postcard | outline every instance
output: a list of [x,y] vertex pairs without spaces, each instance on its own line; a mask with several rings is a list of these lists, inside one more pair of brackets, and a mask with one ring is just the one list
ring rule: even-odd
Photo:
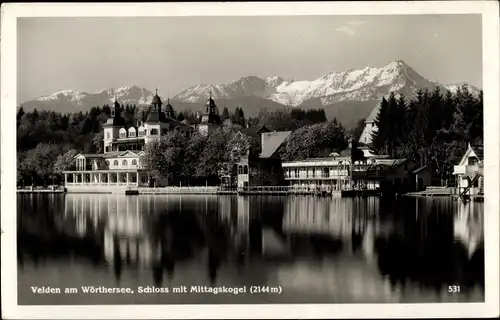
[[5,319],[168,318],[338,318],[493,317],[499,315],[499,39],[499,5],[494,1],[380,2],[171,3],[63,4],[2,4],[1,31],[1,102],[2,308]]

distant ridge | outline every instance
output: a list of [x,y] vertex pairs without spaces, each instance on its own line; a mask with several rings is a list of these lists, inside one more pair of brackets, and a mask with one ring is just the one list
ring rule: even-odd
[[[225,106],[232,111],[237,106],[242,107],[246,116],[254,116],[263,108],[273,111],[284,107],[323,108],[330,119],[335,117],[348,127],[353,126],[359,118],[367,117],[378,100],[392,92],[412,97],[418,89],[431,89],[437,86],[455,92],[460,84],[451,84],[443,85],[426,79],[400,59],[381,67],[366,67],[362,69],[326,73],[313,80],[292,80],[276,76],[263,79],[255,76],[247,76],[228,84],[201,84],[193,86],[175,95],[171,99],[174,109],[200,111],[204,102],[211,92],[220,110]],[[85,111],[92,107],[112,103],[116,97],[120,103],[140,106],[149,104],[154,94],[152,91],[135,85],[128,85],[118,88],[111,88],[92,93],[65,90],[25,102],[21,104],[26,111],[46,109],[60,112]],[[480,90],[472,85],[467,85],[471,93],[477,94]]]

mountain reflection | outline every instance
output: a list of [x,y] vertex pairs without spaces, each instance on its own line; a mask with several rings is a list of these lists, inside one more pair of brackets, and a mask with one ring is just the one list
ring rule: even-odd
[[18,195],[18,259],[20,267],[29,263],[40,269],[45,264],[69,260],[111,272],[118,285],[125,279],[138,279],[145,275],[158,287],[178,280],[189,281],[188,271],[196,277],[204,277],[209,285],[228,283],[251,284],[272,282],[304,291],[313,290],[335,295],[340,283],[354,297],[361,291],[397,296],[422,288],[441,293],[450,285],[461,285],[464,291],[477,285],[484,289],[483,205],[475,203],[460,204],[450,199],[420,199],[408,198],[388,203],[377,198],[319,198],[304,196],[289,197],[227,196],[135,196],[68,194],[64,196],[56,195]]

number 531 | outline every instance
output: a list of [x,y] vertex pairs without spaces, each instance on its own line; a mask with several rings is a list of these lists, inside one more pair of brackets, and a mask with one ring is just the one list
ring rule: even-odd
[[459,293],[460,291],[460,286],[448,286],[448,292],[451,293]]

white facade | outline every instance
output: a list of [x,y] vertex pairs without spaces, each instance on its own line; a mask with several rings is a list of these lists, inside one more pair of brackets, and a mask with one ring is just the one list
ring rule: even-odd
[[[285,179],[290,185],[300,187],[307,187],[330,191],[335,191],[350,190],[354,189],[355,184],[351,178],[351,161],[350,157],[343,157],[339,158],[327,158],[309,159],[300,161],[286,162],[282,164]],[[367,187],[374,190],[379,185],[374,182]]]
[[483,170],[484,166],[483,161],[482,147],[473,148],[469,143],[467,150],[458,165],[455,165],[453,174],[456,176],[456,182],[459,193],[465,192],[466,195],[476,195],[484,192],[484,183]]
[[368,145],[372,143],[372,136],[378,129],[375,123],[375,121],[378,115],[380,108],[380,103],[377,103],[377,104],[369,115],[366,119],[365,122],[365,126],[363,130],[359,139],[359,143],[363,144]]

